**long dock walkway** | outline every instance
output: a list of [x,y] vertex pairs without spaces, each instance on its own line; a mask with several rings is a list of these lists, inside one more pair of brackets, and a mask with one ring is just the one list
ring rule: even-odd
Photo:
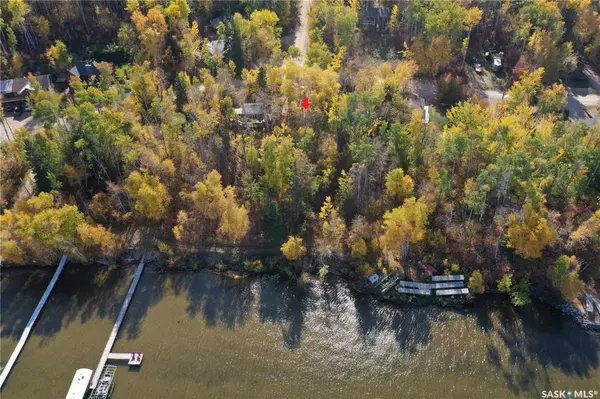
[[91,382],[90,388],[95,389],[98,384],[101,375],[117,336],[119,330],[129,305],[142,274],[144,268],[145,254],[143,254],[137,269],[136,274],[132,282],[112,330],[102,355]]
[[58,267],[55,272],[42,297],[39,302],[26,326],[18,343],[3,370],[0,376],[0,389],[1,389],[25,344],[38,317],[41,312],[63,269],[67,259],[67,255],[63,255]]

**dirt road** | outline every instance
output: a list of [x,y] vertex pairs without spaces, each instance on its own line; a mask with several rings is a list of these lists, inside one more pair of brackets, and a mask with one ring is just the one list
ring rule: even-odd
[[309,16],[311,5],[312,0],[301,0],[299,9],[300,13],[299,24],[296,34],[295,39],[294,46],[298,48],[305,55],[307,51],[309,42],[309,38],[308,34],[309,30]]

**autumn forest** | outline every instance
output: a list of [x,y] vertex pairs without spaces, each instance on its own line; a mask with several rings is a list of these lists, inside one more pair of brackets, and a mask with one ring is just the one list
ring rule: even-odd
[[[307,43],[296,47],[303,3],[293,0],[137,0],[80,2],[8,0],[0,4],[0,67],[2,80],[30,76],[29,103],[35,127],[10,130],[1,148],[1,254],[3,262],[14,264],[52,264],[65,252],[83,262],[119,255],[130,245],[159,250],[171,265],[202,248],[218,247],[241,253],[240,267],[249,272],[280,272],[293,277],[336,270],[361,281],[376,272],[416,278],[421,262],[444,272],[465,273],[471,292],[509,291],[515,305],[528,304],[530,291],[542,286],[571,299],[600,279],[600,124],[575,119],[566,112],[570,78],[582,64],[600,74],[600,4],[593,0],[471,1],[416,1],[314,0],[307,7]],[[503,70],[489,75],[503,81],[502,98],[494,103],[472,86],[473,59],[490,48],[503,52]],[[86,77],[67,73],[79,61],[94,62],[96,72]],[[67,75],[66,84],[47,91],[34,76],[48,73],[54,82]],[[435,89],[431,99],[423,93],[424,81]]]

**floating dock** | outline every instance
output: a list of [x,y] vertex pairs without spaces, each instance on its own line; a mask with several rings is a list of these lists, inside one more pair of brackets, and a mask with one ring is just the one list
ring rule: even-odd
[[436,293],[437,296],[461,295],[463,295],[469,294],[468,288],[460,288],[458,289],[449,289],[437,290]]
[[464,282],[460,281],[456,281],[458,282],[448,282],[432,283],[431,285],[433,289],[439,289],[456,288],[460,288],[464,287]]
[[[420,295],[432,295],[432,290],[436,290],[436,295],[444,296],[445,295],[460,295],[469,293],[468,289],[464,287],[464,281],[460,281],[437,282],[426,283],[407,281],[399,281],[398,293]],[[464,276],[453,276],[438,276],[437,277],[464,278]]]
[[63,255],[56,271],[32,315],[26,326],[18,343],[5,366],[0,375],[0,389],[5,382],[26,342],[37,319],[43,308],[63,269],[68,255]]
[[420,295],[431,295],[432,291],[429,289],[419,289],[411,288],[399,287],[398,290],[399,293],[407,294]]
[[109,353],[107,360],[123,361],[127,361],[130,366],[140,366],[143,359],[143,353],[131,352],[133,353]]
[[464,287],[464,283],[462,281],[452,282],[430,283],[426,283],[407,281],[400,281],[399,286],[403,287],[421,289],[437,289],[456,288],[460,288]]
[[424,290],[428,290],[432,289],[432,285],[429,283],[424,283],[408,281],[400,281],[399,284],[400,287],[413,288]]
[[438,275],[436,276],[432,276],[431,278],[432,282],[436,282],[455,281],[460,281],[464,280],[464,275]]
[[[135,275],[117,318],[110,335],[94,375],[90,387],[96,393],[101,377],[105,379],[105,371],[108,372],[106,367],[112,367],[110,366],[105,366],[108,359],[117,336],[119,330],[131,300],[134,294],[144,269],[145,253],[141,259]],[[104,398],[104,397],[92,395],[92,398]]]

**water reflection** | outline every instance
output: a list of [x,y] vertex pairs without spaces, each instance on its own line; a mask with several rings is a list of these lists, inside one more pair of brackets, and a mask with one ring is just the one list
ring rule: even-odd
[[[174,398],[265,397],[306,398],[423,397],[465,398],[474,397],[539,397],[543,389],[600,389],[599,351],[600,338],[584,332],[559,313],[538,304],[516,312],[503,298],[483,298],[467,309],[445,309],[434,307],[393,306],[353,293],[339,280],[323,285],[313,279],[306,287],[275,277],[236,280],[209,273],[158,273],[148,268],[140,281],[114,350],[145,352],[144,366],[138,370],[119,367],[115,397]],[[70,269],[50,301],[39,326],[33,330],[36,337],[72,335],[71,323],[79,321],[78,333],[102,348],[111,328],[98,329],[97,320],[112,321],[118,311],[132,270],[112,270],[97,277],[98,269]],[[65,369],[65,365],[94,368],[101,349],[86,357],[69,354],[65,347],[51,344],[40,360],[46,369]],[[2,336],[17,336],[21,317],[17,306],[6,308],[8,317],[2,321]],[[12,392],[3,392],[3,397],[36,398],[41,390],[22,385],[19,397]],[[16,278],[14,282],[2,284],[2,298],[8,297],[23,280]],[[38,386],[52,386],[57,381],[56,374],[40,374]],[[22,291],[38,299],[40,294],[29,288]],[[54,351],[61,351],[62,356],[53,356]]]
[[[1,274],[1,288],[0,292],[2,293],[0,305],[0,337],[7,338],[19,339],[22,332],[45,289],[52,276],[52,271],[42,271],[23,268],[23,269],[11,271],[9,274],[5,273]],[[2,359],[4,360],[5,354],[3,353]]]
[[[303,287],[276,277],[245,280],[235,280],[207,273],[144,276],[141,284],[144,294],[138,296],[126,321],[128,345],[148,343],[160,339],[155,325],[140,331],[141,325],[157,322],[159,315],[166,324],[161,309],[165,303],[184,300],[187,323],[180,320],[171,342],[176,349],[179,345],[178,335],[186,336],[186,329],[201,329],[205,345],[216,344],[227,329],[228,349],[218,352],[216,361],[228,364],[241,357],[251,358],[258,347],[263,361],[280,365],[266,372],[287,380],[295,380],[301,376],[312,379],[319,377],[370,384],[378,381],[387,384],[403,376],[411,380],[411,389],[428,387],[450,396],[451,390],[431,385],[431,374],[443,379],[440,384],[478,390],[482,395],[491,392],[517,395],[538,393],[553,386],[575,380],[599,388],[599,337],[585,333],[557,312],[537,305],[518,313],[501,299],[481,300],[469,309],[442,309],[434,307],[400,307],[383,304],[370,297],[353,294],[342,282],[333,282],[324,286],[315,281]],[[354,390],[343,385],[332,387],[316,386],[314,392],[354,396],[365,389]],[[186,357],[186,351],[175,349],[173,356],[163,352],[156,361],[168,363]],[[306,392],[297,387],[286,392],[289,397],[306,397]],[[220,386],[203,392],[219,396]],[[207,383],[200,377],[193,377],[193,384]],[[374,391],[384,396],[391,391],[379,388]],[[234,372],[245,374],[249,371],[233,367]],[[145,366],[149,369],[156,367],[153,361]],[[286,369],[294,370],[295,375],[287,374]],[[303,359],[293,355],[297,350]]]

